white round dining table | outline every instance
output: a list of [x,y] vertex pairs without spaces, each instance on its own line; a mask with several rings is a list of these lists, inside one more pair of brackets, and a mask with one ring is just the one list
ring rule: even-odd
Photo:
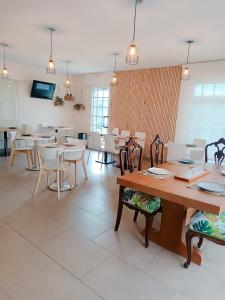
[[41,141],[50,141],[56,138],[53,136],[35,135],[24,136],[22,134],[21,136],[17,136],[16,138],[21,140],[34,141],[34,155],[33,166],[31,168],[27,168],[27,170],[32,171],[38,171],[40,170],[38,162],[38,143]]

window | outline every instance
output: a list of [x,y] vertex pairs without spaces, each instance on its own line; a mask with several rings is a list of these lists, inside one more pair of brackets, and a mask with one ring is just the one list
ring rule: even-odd
[[109,108],[109,87],[104,87],[102,88],[93,88],[92,90],[91,99],[92,103],[91,116],[91,132],[107,133],[108,128]]
[[206,139],[208,143],[213,142],[224,136],[225,132],[225,82],[205,83],[192,82],[195,83],[191,86],[188,86],[189,90],[187,89],[185,92],[185,97],[181,98],[179,109],[177,126],[176,131],[176,140],[181,141],[187,143],[187,142],[192,143],[194,138],[202,138]]

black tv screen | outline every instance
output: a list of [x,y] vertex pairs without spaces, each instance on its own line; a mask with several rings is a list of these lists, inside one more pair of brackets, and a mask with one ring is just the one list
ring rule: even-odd
[[33,80],[33,83],[31,93],[31,97],[38,98],[47,99],[52,100],[53,98],[54,93],[55,89],[55,84],[51,83],[44,82],[40,81]]

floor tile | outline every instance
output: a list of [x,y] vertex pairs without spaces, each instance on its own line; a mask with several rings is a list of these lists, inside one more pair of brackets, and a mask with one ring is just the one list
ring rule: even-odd
[[11,300],[12,299],[4,290],[0,288],[0,300]]
[[112,224],[82,209],[79,209],[75,211],[62,216],[57,217],[57,220],[69,228],[77,232],[83,236],[89,239],[93,239],[100,234],[109,229],[112,228]]
[[65,227],[64,227],[57,223],[53,221],[49,218],[30,206],[24,204],[23,206],[14,211],[6,220],[7,225],[8,224],[18,232],[20,233],[33,243],[37,245],[48,240],[61,233],[65,231]]
[[149,247],[146,249],[144,246],[144,240],[143,236],[135,234],[123,229],[119,229],[117,233],[113,229],[104,233],[97,237],[94,241],[98,244],[115,254],[126,260],[131,263],[139,267],[143,267],[148,264],[153,257],[159,253],[162,248],[156,244],[152,242],[149,243]]
[[109,252],[98,246],[92,242],[85,239],[80,236],[74,232],[69,230],[47,242],[40,245],[40,248],[57,262],[78,277],[84,276],[88,272],[94,268],[100,263],[106,259],[110,254]]
[[75,278],[62,269],[58,265],[54,264],[42,270],[27,280],[24,281],[8,291],[11,296],[13,300],[72,300],[76,299],[89,300],[96,300],[101,299],[92,291]]
[[225,276],[225,250],[224,246],[218,245],[212,242],[208,241],[207,245],[206,246],[203,251],[204,256],[203,267],[204,267],[210,270],[214,271],[222,275],[223,276]]
[[15,285],[15,284],[28,277],[37,271],[49,265],[52,261],[40,251],[33,246],[27,241],[14,231],[5,225],[0,225],[0,286],[6,289]]
[[[188,298],[180,293],[178,292],[177,292],[172,296],[171,300],[190,300],[192,299]],[[203,298],[202,300],[204,300]]]
[[85,283],[100,294],[104,299],[111,300],[123,300],[127,299],[132,300],[147,300],[151,299],[158,300],[168,300],[173,296],[174,290],[150,276],[141,270],[127,263],[119,258],[112,256],[82,279]]
[[162,250],[160,254],[153,259],[146,267],[146,271],[153,276],[158,279],[162,281],[166,284],[174,288],[181,293],[187,297],[194,300],[209,300],[213,299],[220,300],[224,299],[225,289],[224,283],[225,281],[225,276],[221,276],[214,272],[210,272],[202,266],[197,265],[192,263],[188,269],[184,269],[183,266],[184,258],[176,255],[166,250]]

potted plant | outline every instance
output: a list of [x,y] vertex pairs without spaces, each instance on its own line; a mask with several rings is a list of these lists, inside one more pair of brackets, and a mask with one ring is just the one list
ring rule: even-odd
[[76,104],[73,106],[74,110],[80,111],[78,110],[85,110],[85,105],[81,104]]
[[56,96],[54,101],[54,105],[56,106],[60,106],[64,105],[64,101],[63,98],[62,98],[58,96]]

